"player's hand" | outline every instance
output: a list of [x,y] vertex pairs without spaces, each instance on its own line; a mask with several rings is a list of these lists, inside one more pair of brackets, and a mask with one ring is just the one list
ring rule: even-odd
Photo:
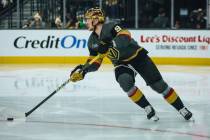
[[109,48],[113,47],[113,43],[112,42],[110,43],[111,42],[99,41],[96,45],[95,43],[94,49],[101,54],[104,54],[108,52]]
[[76,82],[84,79],[86,73],[88,73],[84,70],[81,69],[83,69],[83,65],[79,65],[75,67],[72,71],[70,75],[70,79],[72,82]]

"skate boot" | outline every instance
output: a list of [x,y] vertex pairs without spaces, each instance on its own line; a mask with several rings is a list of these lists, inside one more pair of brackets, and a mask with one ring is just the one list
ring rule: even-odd
[[193,120],[194,122],[194,119],[192,117],[192,113],[185,107],[183,107],[183,108],[179,110],[179,113],[183,116],[185,120]]
[[147,119],[149,120],[158,121],[159,120],[159,116],[158,118],[154,109],[151,105],[149,105],[144,108],[146,113],[147,113]]

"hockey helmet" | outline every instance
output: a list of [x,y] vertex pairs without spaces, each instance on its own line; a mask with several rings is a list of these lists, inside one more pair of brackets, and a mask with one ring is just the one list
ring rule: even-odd
[[101,11],[103,10],[98,7],[95,7],[93,8],[88,9],[85,13],[85,18],[88,19],[88,18],[91,19],[98,19],[99,21],[99,22],[103,23],[105,20],[105,16],[103,11]]

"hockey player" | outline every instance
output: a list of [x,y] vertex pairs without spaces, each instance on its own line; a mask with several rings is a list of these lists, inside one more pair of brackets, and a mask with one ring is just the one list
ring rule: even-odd
[[[100,8],[96,7],[97,8],[92,8],[86,11],[85,16],[86,21],[86,25],[89,31],[93,31],[88,40],[89,57],[87,62],[91,61],[93,58],[99,54],[105,54],[112,62],[115,67],[115,74],[116,80],[119,84],[122,89],[127,93],[129,98],[135,103],[139,106],[144,109],[147,115],[147,118],[155,121],[159,120],[154,109],[141,91],[135,84],[135,77],[137,73],[144,79],[147,85],[157,92],[162,95],[165,100],[171,105],[183,116],[185,120],[191,120],[192,114],[184,105],[182,101],[178,95],[173,88],[168,85],[163,79],[159,71],[156,66],[148,55],[147,56],[148,52],[143,47],[139,46],[135,40],[131,36],[130,32],[119,25],[113,22],[105,23],[105,19],[104,12]],[[88,72],[92,72],[98,70],[102,62],[103,58],[100,58],[86,69],[81,72],[77,71],[80,71],[84,65],[79,65],[72,71],[70,75],[71,81],[75,82],[83,79]]]

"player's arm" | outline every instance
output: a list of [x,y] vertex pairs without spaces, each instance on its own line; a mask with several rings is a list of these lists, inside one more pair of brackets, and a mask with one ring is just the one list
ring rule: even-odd
[[[100,58],[95,61],[87,68],[87,72],[93,72],[98,70],[101,65],[101,64],[103,60],[103,58]],[[88,63],[95,57],[97,56],[94,55],[90,55],[87,60],[86,63]]]
[[[103,61],[103,57],[98,58],[96,61],[95,61],[88,67],[86,71],[89,72],[93,72],[98,70],[101,65],[102,61]],[[89,56],[85,64],[84,65],[87,63],[88,63],[94,59],[98,54],[99,53],[95,50],[94,49],[93,44],[89,44],[88,47],[89,52]]]
[[84,68],[87,64],[88,62],[88,65],[90,61],[95,57],[97,56],[89,56],[88,60],[87,61],[84,65],[81,64],[75,67],[72,71],[70,75],[70,78],[72,82],[76,82],[84,79],[85,75],[89,72],[93,72],[98,70],[102,62],[103,58],[99,57],[101,58],[99,58],[94,62],[86,68],[84,70]]
[[85,64],[83,65],[81,64],[75,67],[72,71],[70,75],[71,80],[72,82],[76,82],[81,80],[84,79],[85,75],[89,72],[93,72],[98,70],[103,60],[103,55],[99,55],[101,56],[96,60],[89,66],[83,70],[83,67],[92,60],[99,54],[90,47],[88,47],[90,54]]

